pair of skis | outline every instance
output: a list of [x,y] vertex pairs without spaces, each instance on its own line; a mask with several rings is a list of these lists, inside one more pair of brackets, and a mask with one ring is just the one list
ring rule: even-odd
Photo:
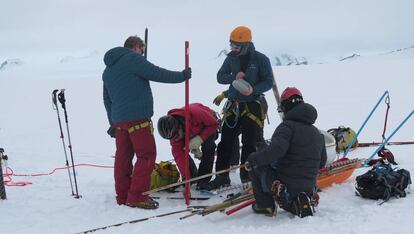
[[[65,93],[65,89],[61,89],[61,90],[56,89],[52,91],[52,95],[53,109],[55,109],[57,114],[58,121],[60,132],[60,137],[62,141],[64,152],[66,166],[68,170],[69,179],[71,188],[72,196],[77,199],[81,197],[79,194],[78,189],[74,162],[73,153],[70,135],[68,119],[66,104]],[[62,108],[64,112],[66,127],[69,145],[68,146],[70,153],[71,161],[72,165],[70,166],[69,163],[64,136],[60,114],[58,102],[60,103]],[[70,167],[73,167],[72,168],[74,184],[74,186],[73,187],[72,176],[70,171]],[[74,189],[75,186],[75,191]]]

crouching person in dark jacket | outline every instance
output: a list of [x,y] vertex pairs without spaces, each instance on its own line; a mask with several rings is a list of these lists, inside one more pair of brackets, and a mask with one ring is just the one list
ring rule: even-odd
[[289,87],[281,94],[281,110],[284,114],[283,122],[278,126],[273,134],[270,144],[266,146],[260,151],[250,154],[246,164],[246,168],[249,172],[252,180],[253,190],[256,202],[252,207],[254,212],[272,216],[275,212],[276,208],[275,204],[287,211],[301,217],[311,216],[314,212],[312,198],[316,183],[316,179],[320,168],[325,166],[326,160],[326,149],[323,135],[313,125],[317,117],[317,110],[311,105],[303,102],[303,98],[301,92],[297,89],[293,87]]

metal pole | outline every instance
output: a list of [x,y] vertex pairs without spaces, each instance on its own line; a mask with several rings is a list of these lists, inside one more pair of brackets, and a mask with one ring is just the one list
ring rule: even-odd
[[388,91],[385,91],[384,93],[378,101],[365,120],[352,140],[352,141],[344,152],[343,156],[341,157],[343,158],[347,155],[349,151],[354,144],[357,139],[357,138],[364,127],[372,115],[379,105],[382,100],[383,100],[385,96],[388,96]]
[[60,90],[56,89],[52,92],[52,96],[53,106],[57,113],[58,122],[60,131],[60,137],[62,141],[65,159],[65,162],[68,172],[69,179],[71,188],[72,196],[76,195],[74,193],[74,192],[72,180],[70,171],[69,167],[69,163],[66,148],[66,146],[63,133],[61,120],[59,112],[59,108],[57,104],[57,92]]
[[146,28],[145,31],[145,41],[144,39],[145,43],[144,56],[147,60],[148,48],[148,28]]
[[[189,162],[189,123],[190,125],[189,117],[190,119],[189,110],[189,82],[188,78],[185,82],[185,155],[185,178],[188,180],[190,177]],[[190,204],[190,184],[188,181],[185,185],[185,190],[184,194],[186,206]],[[185,40],[185,68],[189,68],[189,42]]]
[[396,133],[408,120],[414,113],[414,109],[400,124],[392,133],[375,151],[370,157],[365,160],[364,165],[367,165],[371,158],[373,158],[388,142]]
[[77,183],[75,168],[73,153],[70,135],[68,120],[68,118],[65,101],[65,94],[64,96],[65,89],[61,89],[60,93],[58,95],[58,99],[62,106],[63,111],[64,109],[65,120],[68,138],[68,142],[69,144],[68,146],[70,153],[72,165],[72,169],[74,178],[75,189],[76,193],[74,197],[76,198],[80,198],[81,196],[79,195]]
[[7,159],[7,157],[8,156],[4,155],[4,149],[2,148],[0,148],[0,198],[1,200],[5,200],[7,199],[5,187],[3,176],[2,161]]

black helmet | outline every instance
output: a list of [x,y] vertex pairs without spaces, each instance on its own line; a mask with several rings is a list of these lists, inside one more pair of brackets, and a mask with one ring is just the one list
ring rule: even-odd
[[161,117],[158,121],[157,125],[158,131],[161,137],[165,139],[173,139],[176,135],[178,132],[180,123],[179,122],[175,117],[170,115],[166,115],[166,116]]

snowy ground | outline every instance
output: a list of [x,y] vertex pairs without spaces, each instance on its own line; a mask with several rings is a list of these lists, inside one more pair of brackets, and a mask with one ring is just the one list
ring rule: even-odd
[[[190,82],[192,102],[201,102],[219,111],[212,103],[213,98],[226,87],[217,84],[215,75],[224,58],[215,58],[220,50],[228,47],[227,35],[234,26],[244,24],[252,26],[257,49],[271,57],[284,47],[293,52],[296,45],[308,53],[312,47],[299,39],[288,41],[300,31],[303,40],[315,41],[322,54],[312,51],[312,55],[324,57],[333,47],[342,53],[354,48],[374,52],[412,46],[401,38],[413,39],[412,35],[401,33],[392,24],[401,21],[401,28],[413,19],[405,13],[414,8],[406,0],[399,7],[390,3],[378,4],[378,12],[359,6],[355,16],[372,16],[388,22],[383,24],[368,22],[357,24],[358,19],[343,20],[346,11],[341,9],[353,9],[361,3],[355,0],[343,6],[329,5],[330,13],[311,20],[317,31],[339,36],[338,44],[332,44],[329,36],[317,38],[310,32],[304,29],[312,26],[299,24],[318,14],[318,7],[330,1],[319,1],[308,15],[283,23],[290,14],[297,16],[304,12],[286,3],[266,1],[249,9],[244,1],[214,2],[220,5],[217,18],[211,19],[208,15],[216,6],[200,3],[186,6],[183,0],[177,8],[169,0],[160,4],[146,2],[146,8],[135,8],[143,17],[132,16],[132,7],[124,14],[115,14],[114,21],[104,20],[110,6],[121,12],[121,7],[92,2],[75,13],[79,16],[72,23],[67,12],[50,1],[42,1],[42,4],[27,3],[36,13],[23,14],[23,19],[33,19],[32,24],[25,24],[13,15],[19,8],[13,3],[6,3],[6,16],[10,23],[0,30],[11,37],[1,37],[0,62],[10,59],[20,59],[23,64],[0,69],[0,144],[9,156],[8,166],[17,174],[29,174],[46,173],[65,164],[56,113],[52,108],[51,93],[54,88],[65,88],[72,142],[76,164],[113,165],[114,141],[106,135],[107,122],[102,100],[101,74],[104,67],[102,60],[105,50],[121,44],[127,36],[145,28],[144,17],[150,24],[149,60],[161,66],[174,70],[181,70],[183,66],[183,40],[190,40],[193,77]],[[370,55],[342,62],[290,67],[273,67],[280,90],[288,86],[295,86],[302,90],[306,100],[317,108],[319,115],[316,126],[324,130],[342,125],[358,129],[386,89],[390,94],[391,106],[387,129],[387,137],[414,108],[414,100],[412,75],[414,71],[414,49],[384,55]],[[414,199],[411,193],[407,198],[390,201],[380,206],[374,201],[362,199],[354,195],[354,178],[366,170],[359,168],[347,182],[327,189],[320,193],[321,201],[316,216],[303,219],[291,218],[283,211],[275,219],[254,215],[249,207],[227,218],[222,212],[204,217],[197,216],[181,221],[177,220],[180,214],[104,230],[100,233],[273,233],[328,233],[334,230],[338,233],[412,233]],[[31,185],[20,187],[6,187],[8,199],[0,202],[0,233],[74,233],[101,226],[142,218],[185,208],[184,201],[161,199],[159,210],[149,211],[118,206],[114,202],[113,169],[81,166],[76,168],[81,199],[71,198],[67,170],[61,170],[49,176],[29,177],[13,177],[13,182],[31,182]],[[155,100],[155,121],[170,109],[184,105],[184,84],[170,85],[152,83],[152,88]],[[386,105],[381,104],[359,137],[360,142],[381,141]],[[414,173],[413,145],[389,147],[402,167]],[[269,104],[270,125],[264,126],[267,139],[280,122],[272,92],[266,92]],[[413,141],[414,121],[412,116],[391,141]],[[156,134],[157,150],[157,161],[171,159],[169,144]],[[350,157],[365,158],[371,156],[375,147],[352,150]],[[228,21],[222,21],[231,9],[250,14],[248,19],[240,21],[236,16],[230,15]],[[21,37],[26,33],[33,36],[31,49],[23,50]],[[263,26],[262,10],[272,18],[273,25]],[[332,18],[335,23],[340,23],[339,35],[323,17]],[[207,201],[191,202],[202,205],[218,202],[225,198],[217,196]],[[358,41],[359,32],[374,42],[370,44]],[[191,22],[187,22],[186,11],[192,7],[197,10],[190,12]],[[394,35],[386,39],[375,41],[378,35]],[[77,1],[73,2],[66,10],[75,11]],[[237,173],[232,173],[233,183],[239,183]],[[354,34],[353,44],[343,45]],[[186,31],[186,27],[201,26],[205,27]],[[399,19],[394,11],[397,8],[402,10]],[[122,29],[122,15],[128,23]],[[94,45],[95,35],[103,39]],[[56,11],[42,15],[43,11],[55,9]],[[207,23],[213,19],[214,28]],[[208,43],[203,35],[210,35]],[[135,5],[130,0],[123,3]],[[359,30],[349,30],[350,25]],[[168,27],[172,23],[178,27]],[[289,25],[299,30],[289,29]],[[168,34],[172,39],[164,39]],[[272,44],[272,37],[277,43]],[[271,9],[278,13],[273,15]]]

